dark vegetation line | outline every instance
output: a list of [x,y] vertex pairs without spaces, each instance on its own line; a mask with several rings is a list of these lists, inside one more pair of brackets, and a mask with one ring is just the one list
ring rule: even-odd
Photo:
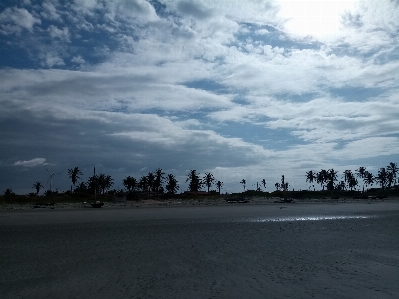
[[[113,179],[110,175],[100,174],[91,176],[86,182],[80,181],[83,173],[77,166],[68,170],[68,175],[72,183],[70,191],[64,192],[71,195],[94,194],[111,194],[126,193],[132,195],[139,194],[148,194],[148,197],[157,197],[167,195],[175,195],[180,188],[176,177],[172,174],[165,174],[160,167],[154,171],[142,176],[138,179],[131,176],[124,178],[122,182],[125,190],[110,190],[114,184]],[[359,167],[354,173],[350,170],[344,170],[341,180],[338,177],[338,172],[333,169],[322,169],[318,172],[311,170],[306,173],[306,180],[310,185],[307,191],[316,191],[315,183],[320,185],[322,191],[360,191],[365,192],[365,188],[371,187],[375,184],[379,185],[382,190],[389,189],[396,187],[399,182],[398,176],[398,168],[397,163],[390,162],[388,166],[380,168],[375,176],[365,168],[367,167]],[[206,172],[202,178],[196,170],[191,170],[187,175],[186,182],[188,182],[188,192],[196,194],[206,187],[207,194],[220,194],[223,187],[223,182],[216,180],[212,173]],[[238,183],[242,184],[245,193],[249,194],[252,192],[265,192],[267,183],[264,178],[259,184],[257,181],[255,190],[247,190],[247,181],[243,179]],[[288,192],[290,186],[283,174],[280,181],[274,184],[276,191],[284,192]],[[36,192],[28,194],[36,197],[43,188],[42,182],[38,181],[33,184],[33,188]],[[3,193],[4,196],[12,196],[16,194],[10,189],[6,189]],[[58,194],[58,191],[52,191],[51,189],[45,191],[44,196]],[[363,181],[363,190],[360,190],[359,181]],[[213,186],[217,190],[210,190]]]

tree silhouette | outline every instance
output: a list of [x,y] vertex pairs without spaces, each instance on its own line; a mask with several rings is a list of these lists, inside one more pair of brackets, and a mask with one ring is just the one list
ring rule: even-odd
[[175,194],[179,188],[178,183],[174,175],[172,174],[168,174],[167,177],[166,185],[166,189],[168,194]]
[[363,179],[364,178],[367,171],[366,172],[366,167],[360,167],[354,171],[356,171],[357,178],[358,177]]
[[327,190],[334,190],[335,188],[335,181],[337,181],[337,174],[338,172],[333,169],[329,169],[327,172]]
[[81,178],[80,176],[83,175],[83,174],[79,168],[77,167],[75,167],[71,169],[68,169],[68,174],[70,179],[71,178],[73,186],[75,186],[77,180]]
[[161,168],[158,168],[155,172],[154,182],[153,185],[155,190],[157,194],[157,199],[159,196],[160,191],[164,192],[163,191],[162,184],[163,184],[164,176],[165,173],[164,172],[163,173]]
[[388,181],[388,174],[385,168],[380,168],[379,172],[378,170],[378,174],[375,178],[375,182],[376,180],[380,185],[382,189],[385,189],[385,187]]
[[113,180],[110,175],[106,175],[102,173],[100,175],[99,173],[98,180],[99,188],[101,189],[102,193],[103,194],[113,186]]
[[267,183],[265,179],[262,179],[261,183],[262,183],[263,186],[266,190],[266,185]]
[[8,188],[3,192],[4,197],[5,196],[11,196],[15,195],[15,194],[12,189]]
[[353,188],[357,186],[358,184],[358,182],[356,178],[352,172],[351,170],[345,170],[344,173],[344,180],[347,184],[350,189],[350,191],[353,191]]
[[123,184],[124,186],[127,190],[130,193],[134,191],[135,191],[138,186],[138,182],[137,181],[134,177],[128,176],[124,179],[123,180]]
[[205,186],[207,186],[207,191],[209,194],[209,190],[215,180],[215,179],[212,173],[205,173],[204,178],[203,176],[203,181],[202,181]]
[[147,183],[148,191],[148,195],[150,195],[154,188],[155,178],[154,174],[151,172],[150,171],[147,175]]
[[[82,193],[84,194],[88,192],[88,186],[83,182],[82,182],[75,188],[74,193]],[[94,191],[94,188],[93,189]]]
[[[312,171],[311,169],[310,171],[306,172],[306,182],[309,182],[311,184],[316,180],[317,176],[317,174]],[[314,188],[314,183],[313,186]],[[309,187],[310,189],[310,186]]]
[[139,181],[138,185],[142,192],[147,192],[148,190],[148,180],[147,176],[142,176]]
[[39,194],[41,188],[44,188],[40,181],[37,181],[37,182],[33,184],[33,188],[37,189],[36,190],[36,195],[38,195],[38,192]]
[[365,171],[363,179],[364,183],[366,186],[367,187],[374,184],[374,178],[373,174],[367,171]]
[[96,193],[100,191],[98,181],[98,176],[96,175],[92,175],[94,176],[89,177],[87,184],[88,188],[92,193]]
[[324,191],[324,185],[328,180],[328,174],[326,170],[322,169],[321,170],[321,171],[316,174],[316,182],[321,185]]
[[244,191],[245,193],[246,189],[246,180],[244,179],[243,178],[241,182],[239,182],[243,185]]
[[289,186],[289,183],[287,182],[285,182],[285,176],[283,175],[282,174],[280,187],[282,191],[287,191]]
[[220,196],[220,191],[223,185],[223,182],[222,182],[218,180],[216,183],[216,187],[218,188],[218,192]]
[[386,168],[387,173],[388,171],[387,181],[389,189],[393,184],[397,183],[396,182],[396,179],[398,171],[398,168],[396,163],[390,162],[390,163]]
[[187,176],[186,182],[189,182],[189,191],[194,192],[198,192],[202,187],[202,182],[200,179],[199,174],[196,173],[196,170],[190,170],[189,174]]
[[98,175],[94,175],[90,177],[88,181],[88,185],[91,191],[100,191],[101,194],[103,194],[113,186],[113,180],[111,176],[101,173]]

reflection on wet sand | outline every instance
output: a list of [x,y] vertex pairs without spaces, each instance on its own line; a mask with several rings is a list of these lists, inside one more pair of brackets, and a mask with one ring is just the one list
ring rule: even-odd
[[370,215],[364,216],[336,216],[332,215],[334,216],[310,216],[288,217],[281,217],[277,218],[273,217],[258,218],[246,219],[242,220],[245,222],[284,222],[303,221],[310,221],[331,220],[337,220],[358,219],[364,219],[373,218],[377,216],[368,216]]

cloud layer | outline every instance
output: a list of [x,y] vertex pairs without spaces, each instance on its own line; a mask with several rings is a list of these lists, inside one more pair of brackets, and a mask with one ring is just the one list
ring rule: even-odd
[[[0,5],[1,64],[0,101],[0,137],[2,141],[0,167],[12,174],[1,178],[1,187],[27,192],[31,185],[33,170],[38,180],[46,180],[46,173],[41,169],[14,166],[41,166],[48,162],[55,169],[64,173],[58,180],[58,189],[69,189],[68,168],[79,166],[88,178],[94,166],[115,177],[116,187],[121,187],[121,179],[128,175],[140,176],[159,167],[177,176],[184,190],[187,171],[194,168],[201,173],[209,171],[225,182],[226,192],[239,191],[242,178],[255,184],[264,178],[274,184],[284,174],[296,188],[306,188],[304,173],[310,169],[335,168],[340,171],[362,165],[373,171],[399,158],[398,38],[399,18],[397,1],[355,1],[331,11],[329,30],[317,29],[313,19],[298,32],[291,27],[310,18],[305,13],[297,15],[288,1],[147,1],[143,0],[77,1],[63,4],[57,1],[31,1]],[[311,9],[320,21],[326,11],[320,6]]]

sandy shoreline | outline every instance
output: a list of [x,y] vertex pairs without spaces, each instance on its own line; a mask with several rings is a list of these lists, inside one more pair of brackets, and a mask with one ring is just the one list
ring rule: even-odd
[[[232,205],[254,205],[277,204],[283,203],[282,199],[277,197],[264,198],[262,197],[253,197],[248,199],[248,203],[229,203],[224,199],[205,199],[163,200],[157,200],[151,199],[147,200],[120,202],[104,202],[104,206],[101,208],[134,208],[157,207],[191,206],[209,206]],[[75,203],[68,203],[62,202],[51,204],[44,199],[38,199],[37,204],[14,204],[0,203],[0,211],[11,210],[47,209],[75,209],[92,208],[89,202],[84,201]],[[399,202],[399,197],[391,197],[383,199],[356,199],[350,198],[332,199],[328,198],[312,199],[297,199],[293,200],[292,204],[307,203],[364,203],[387,202]],[[44,205],[39,203],[45,203]]]
[[217,298],[332,298],[341,299],[370,298],[393,299],[399,298],[399,287],[397,283],[399,275],[399,201],[379,202],[312,203],[290,204],[243,204],[168,206],[149,206],[137,208],[110,206],[100,209],[85,208],[5,210],[0,211],[0,292],[3,298]]

